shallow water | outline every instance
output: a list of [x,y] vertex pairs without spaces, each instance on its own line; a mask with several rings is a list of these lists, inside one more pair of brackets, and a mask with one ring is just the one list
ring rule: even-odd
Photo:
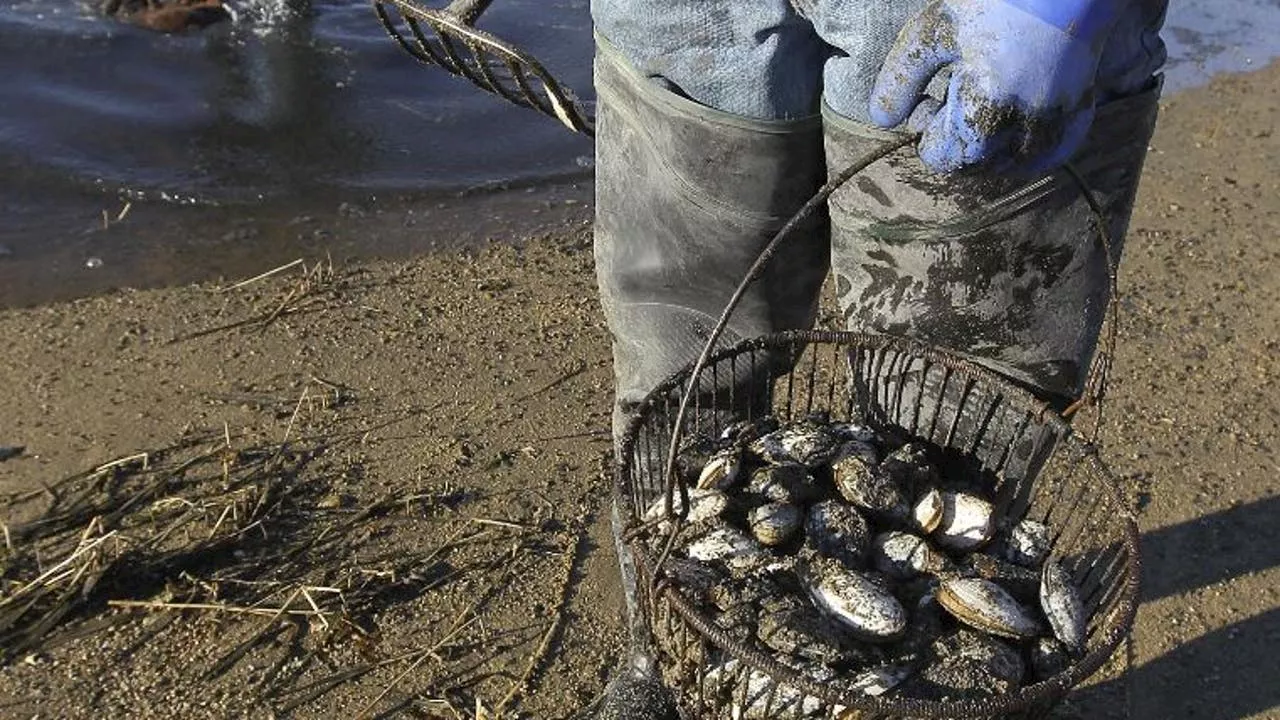
[[[375,208],[405,219],[374,234],[352,224],[345,246],[352,256],[399,255],[434,246],[471,243],[495,235],[519,235],[587,217],[592,144],[545,117],[504,103],[438,70],[421,67],[387,38],[367,2],[280,0],[239,0],[240,20],[182,36],[160,35],[94,17],[73,0],[21,0],[0,6],[0,257],[0,306],[79,294],[121,283],[151,285],[211,276],[191,269],[199,265],[233,273],[263,264],[273,257],[323,250],[336,230],[295,232],[298,217],[344,224],[343,203]],[[1280,0],[1173,0],[1165,34],[1171,53],[1165,88],[1172,92],[1202,84],[1216,74],[1262,67],[1280,54]],[[497,0],[479,25],[531,51],[566,84],[589,99],[591,46],[588,0]],[[517,193],[476,192],[515,186]]]

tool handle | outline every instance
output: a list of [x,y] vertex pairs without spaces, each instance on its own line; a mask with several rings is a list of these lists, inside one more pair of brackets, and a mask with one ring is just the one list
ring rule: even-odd
[[480,15],[487,10],[494,0],[453,0],[443,11],[467,25],[473,25]]

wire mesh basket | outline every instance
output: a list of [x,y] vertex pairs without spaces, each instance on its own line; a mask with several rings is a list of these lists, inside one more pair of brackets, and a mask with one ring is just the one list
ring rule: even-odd
[[[692,365],[657,387],[638,408],[623,439],[615,489],[639,577],[639,601],[665,681],[675,690],[684,715],[690,718],[810,717],[843,718],[970,718],[1043,716],[1077,684],[1100,668],[1131,630],[1136,610],[1139,572],[1137,529],[1114,480],[1089,444],[1074,434],[1068,424],[1027,391],[974,364],[936,350],[884,336],[842,332],[801,331],[749,340],[713,354],[700,373],[682,427],[673,427],[682,397],[690,387]],[[1050,526],[1053,552],[1067,568],[1082,596],[1088,617],[1085,650],[1064,672],[1006,695],[956,701],[922,700],[888,694],[875,698],[837,682],[814,682],[757,648],[733,641],[664,570],[665,556],[643,540],[645,511],[675,487],[666,480],[663,460],[674,435],[677,439],[719,434],[732,408],[740,415],[770,413],[780,422],[798,420],[820,411],[834,421],[861,422],[888,436],[930,443],[942,456],[941,472],[981,484],[1000,517],[1015,521],[1029,517]]]

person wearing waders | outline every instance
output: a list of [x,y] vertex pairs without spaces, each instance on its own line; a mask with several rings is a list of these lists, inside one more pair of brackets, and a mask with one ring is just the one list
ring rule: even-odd
[[[1108,259],[1077,186],[1062,167],[1067,161],[1081,173],[1102,205],[1118,258],[1156,114],[1165,49],[1159,37],[1166,0],[591,0],[596,34],[595,85],[597,90],[595,251],[599,289],[612,338],[616,379],[615,442],[635,404],[663,379],[696,358],[739,281],[770,238],[829,177],[886,143],[918,132],[918,142],[873,165],[839,190],[821,213],[790,238],[738,307],[721,343],[808,326],[815,320],[821,283],[833,269],[839,306],[848,328],[905,336],[961,354],[1021,384],[1059,408],[1079,396],[1100,332],[1109,286]],[[633,569],[624,545],[617,546],[633,630],[631,655],[587,714],[597,718],[640,720],[677,717],[672,697],[658,678],[636,616]]]

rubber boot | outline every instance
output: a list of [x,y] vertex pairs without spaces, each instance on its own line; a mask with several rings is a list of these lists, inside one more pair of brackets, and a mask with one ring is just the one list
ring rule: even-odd
[[[831,197],[832,261],[840,307],[848,328],[904,336],[963,355],[1028,388],[1059,409],[1081,395],[1099,337],[1110,292],[1108,257],[1086,200],[1066,169],[1031,182],[988,174],[937,175],[926,171],[910,146],[868,169]],[[1101,205],[1112,242],[1110,262],[1118,263],[1157,112],[1159,79],[1147,91],[1101,106],[1085,146],[1072,160]],[[840,117],[828,109],[824,114],[828,166],[835,173],[872,148],[900,136]]]
[[[616,387],[614,436],[617,443],[635,406],[663,380],[697,358],[734,290],[764,246],[825,180],[820,118],[797,121],[760,121],[719,112],[683,97],[676,89],[640,75],[605,39],[597,37],[595,81],[597,91],[595,256],[600,296],[612,337]],[[825,211],[799,231],[743,299],[719,344],[724,347],[745,338],[812,325],[829,258]],[[635,573],[625,545],[617,543],[633,641],[633,660],[615,679],[599,707],[613,708],[605,718],[654,718],[651,708],[634,706],[626,697],[650,697],[658,687],[644,621],[635,599]],[[774,374],[786,370],[789,358],[774,358],[723,382],[726,387],[705,390],[718,404],[717,416],[704,421],[719,426],[766,408],[769,394],[758,391]],[[615,534],[620,532],[624,519],[615,515]],[[729,404],[727,386],[736,386]]]

